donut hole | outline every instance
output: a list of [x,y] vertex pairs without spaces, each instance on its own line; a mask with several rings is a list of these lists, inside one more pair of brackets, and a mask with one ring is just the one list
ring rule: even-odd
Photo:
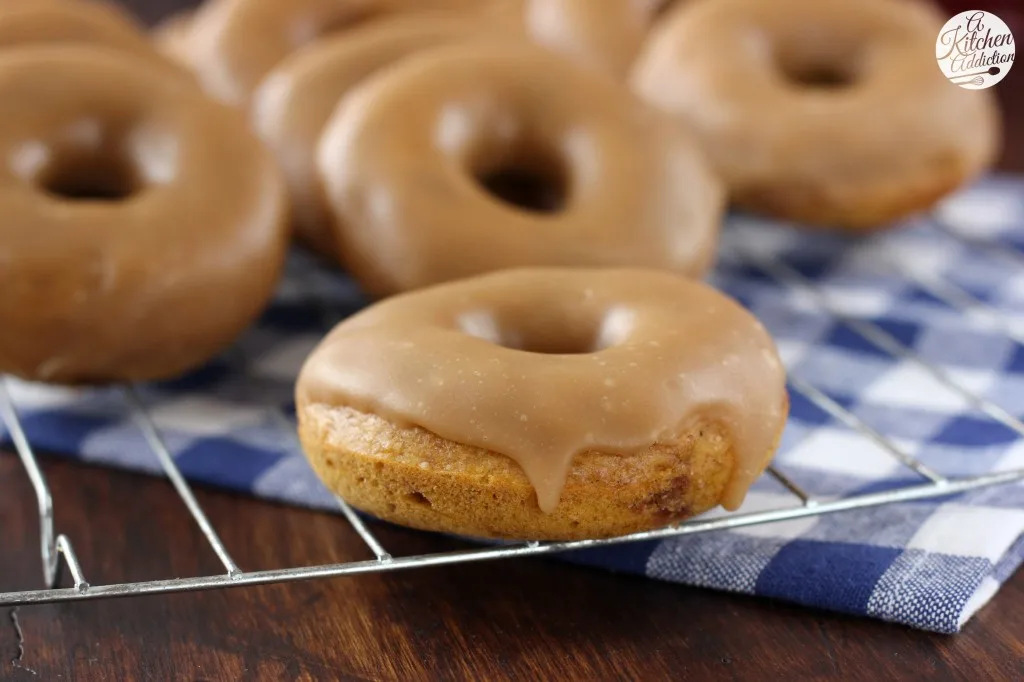
[[458,326],[465,333],[506,348],[532,353],[566,355],[593,353],[601,349],[600,324],[581,324],[577,321],[572,322],[547,315],[541,311],[530,321],[517,323],[486,312],[478,312],[462,315],[458,321]]
[[557,213],[565,207],[568,195],[568,172],[558,155],[548,151],[526,148],[504,158],[477,164],[474,175],[478,183],[489,195],[507,205],[529,212],[547,214]]
[[531,353],[561,355],[574,355],[595,353],[620,344],[626,340],[633,330],[633,312],[624,308],[614,308],[598,315],[590,315],[576,307],[571,309],[561,309],[558,305],[540,306],[535,314],[523,319],[504,319],[499,310],[497,314],[480,311],[464,314],[458,320],[458,326],[464,333],[510,349]]
[[596,335],[588,333],[584,330],[558,330],[548,334],[524,335],[510,335],[505,346],[530,353],[560,355],[572,355],[593,353],[600,350],[597,343]]
[[39,178],[40,187],[49,194],[62,199],[74,201],[124,201],[139,192],[142,186],[136,165],[123,154],[113,153],[80,152],[66,155],[50,165]]
[[825,89],[836,89],[850,87],[856,79],[852,69],[833,64],[802,65],[802,66],[785,71],[787,78],[794,84],[804,88]]
[[776,57],[778,67],[786,80],[797,88],[824,90],[841,89],[848,88],[856,83],[860,74],[860,60],[855,52],[846,54],[836,54],[829,51],[815,51],[808,53],[789,51],[781,51]]

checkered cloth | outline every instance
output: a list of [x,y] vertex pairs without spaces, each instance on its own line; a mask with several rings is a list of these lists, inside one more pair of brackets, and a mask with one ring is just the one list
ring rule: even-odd
[[[1024,442],[1011,427],[990,419],[912,360],[892,355],[822,309],[814,295],[779,281],[741,258],[752,253],[772,257],[809,282],[850,319],[871,323],[965,388],[1016,415],[1024,415],[1024,346],[1012,338],[1024,339],[1024,260],[1011,257],[1024,251],[1024,178],[992,178],[952,198],[940,212],[945,224],[961,228],[985,243],[968,246],[924,218],[899,231],[860,240],[795,231],[763,220],[734,215],[723,238],[723,260],[712,280],[758,315],[774,335],[794,380],[811,384],[911,456],[945,476],[958,477],[1024,467]],[[752,527],[568,553],[566,559],[664,580],[782,599],[811,606],[874,617],[940,632],[953,633],[990,598],[1024,559],[1024,484],[983,488],[951,498],[904,503]],[[336,510],[336,503],[314,476],[274,409],[293,415],[292,384],[300,364],[330,324],[366,304],[352,282],[296,253],[274,304],[232,351],[181,380],[142,387],[141,394],[181,470],[191,479],[293,504]],[[798,485],[824,500],[921,483],[923,479],[869,439],[842,424],[791,387],[792,413],[776,463]],[[39,450],[68,453],[79,460],[157,473],[159,465],[116,390],[76,391],[11,383],[29,438]],[[743,512],[794,506],[796,499],[775,480],[765,476],[751,491]],[[944,281],[988,306],[967,314],[935,296]]]

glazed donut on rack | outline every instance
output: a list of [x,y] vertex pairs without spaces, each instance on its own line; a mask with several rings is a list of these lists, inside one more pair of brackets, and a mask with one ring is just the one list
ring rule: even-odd
[[217,0],[200,8],[196,16],[191,38],[194,54],[193,64],[204,87],[213,95],[231,104],[246,106],[252,93],[266,74],[283,59],[298,48],[328,34],[347,30],[375,18],[406,12],[415,12],[452,7],[465,7],[470,0],[283,0]]
[[269,74],[253,96],[252,113],[255,130],[274,153],[288,180],[297,237],[320,253],[336,258],[338,251],[325,198],[316,173],[316,149],[322,130],[340,100],[364,79],[380,69],[413,53],[446,43],[514,38],[519,35],[501,29],[493,22],[483,22],[465,12],[436,11],[397,15],[375,20],[339,35],[318,41],[290,55]]
[[374,305],[339,324],[306,359],[295,390],[300,437],[310,464],[329,488],[358,509],[403,525],[472,536],[538,540],[613,536],[660,527],[718,506],[736,510],[776,449],[788,410],[785,374],[771,339],[759,322],[733,300],[703,284],[668,273],[645,270],[535,268],[494,273],[400,295]]
[[986,169],[998,150],[999,120],[993,97],[989,91],[969,91],[950,85],[935,64],[933,48],[944,19],[930,3],[895,0],[772,0],[688,0],[658,23],[637,61],[632,77],[635,91],[651,103],[677,116],[699,134],[738,206],[791,220],[858,231],[880,229],[926,207]]
[[668,269],[687,276],[701,276],[712,264],[723,205],[723,191],[687,131],[630,96],[622,85],[549,50],[514,41],[501,44],[465,43],[438,47],[407,58],[367,79],[340,104],[325,127],[318,150],[318,163],[343,261],[369,294],[385,295],[488,271],[525,265],[640,266]]
[[0,61],[0,156],[8,161],[0,169],[0,374],[64,384],[170,378],[198,365],[227,347],[261,313],[278,280],[287,246],[286,195],[278,169],[238,112],[207,99],[193,83],[107,47],[49,46],[11,50]]

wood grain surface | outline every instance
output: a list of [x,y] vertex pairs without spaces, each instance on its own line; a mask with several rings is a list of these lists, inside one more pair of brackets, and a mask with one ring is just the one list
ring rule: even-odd
[[[755,599],[659,583],[536,558],[271,586],[0,610],[0,680],[445,680],[449,679],[574,680],[692,680],[839,679],[862,680],[1024,680],[1024,571],[1017,574],[959,636],[942,636]],[[57,528],[72,538],[89,580],[102,583],[219,573],[220,565],[169,485],[161,480],[45,458],[44,468],[55,495]],[[217,491],[201,490],[198,497],[237,561],[248,570],[370,558],[370,554],[339,517],[277,506]],[[35,500],[17,458],[0,452],[0,589],[33,589],[41,585]],[[1024,171],[1024,69],[1018,67],[999,87],[1011,123],[1002,168]],[[384,527],[380,538],[399,554],[456,548],[455,541]],[[130,3],[151,21],[184,1]]]

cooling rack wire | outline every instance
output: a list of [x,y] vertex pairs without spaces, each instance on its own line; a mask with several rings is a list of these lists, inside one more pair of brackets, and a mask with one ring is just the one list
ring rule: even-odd
[[[368,560],[281,569],[248,571],[238,567],[178,468],[155,423],[132,385],[119,388],[126,411],[131,415],[166,476],[225,569],[216,575],[99,585],[89,583],[68,536],[55,532],[53,510],[55,504],[41,467],[22,425],[6,379],[0,376],[0,416],[37,496],[44,589],[0,593],[0,605],[17,605],[211,589],[344,576],[562,552],[605,545],[675,537],[855,510],[900,502],[947,496],[979,488],[1024,480],[1024,469],[1014,469],[965,478],[948,478],[905,453],[900,447],[809,383],[791,375],[788,388],[814,404],[895,459],[920,479],[918,483],[874,493],[825,500],[797,484],[774,464],[764,472],[784,487],[792,498],[791,505],[766,511],[733,513],[693,519],[673,526],[609,539],[562,542],[531,542],[439,553],[404,556],[392,555],[351,507],[338,497],[340,512],[376,558]],[[910,361],[993,421],[1002,424],[1024,439],[1024,423],[1006,410],[960,384],[939,367],[923,359],[881,327],[848,315],[812,282],[777,257],[732,250],[724,256],[754,268],[788,288],[801,291],[820,313],[829,315],[874,346],[898,359]],[[1017,344],[1024,346],[1024,334],[1000,317],[998,311],[951,282],[906,270],[891,262],[894,270],[910,278],[914,284],[966,315],[982,318]],[[1004,250],[971,237],[936,217],[938,229],[991,258],[1010,258],[1024,268],[1024,253]],[[290,418],[273,405],[274,422],[292,439],[297,436]],[[60,588],[65,570],[74,586]]]

